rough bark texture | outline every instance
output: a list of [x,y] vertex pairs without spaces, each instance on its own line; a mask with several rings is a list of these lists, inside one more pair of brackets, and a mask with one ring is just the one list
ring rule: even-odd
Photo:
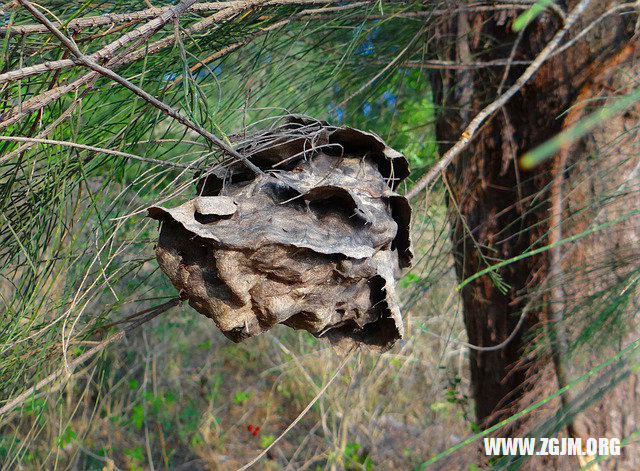
[[[450,204],[453,227],[452,235],[458,276],[462,280],[500,259],[507,259],[525,252],[536,241],[540,242],[548,229],[548,186],[551,180],[550,163],[529,172],[518,170],[514,159],[560,132],[563,122],[561,116],[573,103],[582,87],[601,62],[621,48],[629,36],[629,21],[615,15],[605,21],[585,40],[545,63],[530,82],[500,112],[495,114],[469,148],[450,168],[446,176],[457,204]],[[534,387],[530,379],[545,372],[539,358],[524,353],[537,328],[547,317],[544,299],[532,301],[525,324],[506,348],[493,352],[470,351],[471,379],[477,419],[483,427],[490,426],[522,407],[522,394]],[[504,341],[512,332],[528,299],[525,294],[544,280],[548,271],[548,253],[514,262],[500,270],[499,275],[510,287],[506,293],[501,292],[490,277],[484,276],[467,285],[461,293],[469,342],[479,346],[492,346]],[[443,28],[443,37],[451,44],[449,60],[489,60],[508,57],[517,41],[515,60],[532,60],[558,29],[560,23],[552,13],[546,14],[527,28],[520,39],[510,28],[516,14],[496,14],[471,14],[466,21],[453,20]],[[437,123],[437,136],[443,151],[456,141],[467,120],[496,96],[503,71],[488,68],[468,71],[450,71],[431,75],[436,99],[443,108]],[[612,2],[594,2],[593,6],[567,39],[573,37],[587,24],[610,6]],[[522,71],[522,67],[513,66],[504,86],[509,86]]]
[[[640,263],[640,155],[639,106],[635,105],[624,113],[609,119],[585,138],[569,146],[568,160],[562,184],[563,208],[563,236],[568,237],[610,222],[609,227],[563,246],[559,270],[561,276],[555,283],[561,287],[561,296],[567,343],[571,348],[566,354],[566,373],[569,379],[575,378],[612,357],[639,338],[638,313],[640,294],[637,285]],[[640,424],[640,389],[636,367],[638,359],[637,355],[628,355],[588,380],[576,386],[568,397],[566,408],[577,413],[573,422],[577,435],[584,437],[627,437],[636,432]],[[581,92],[590,107],[610,106],[621,96],[636,90],[640,79],[640,63],[635,45],[630,44],[612,61],[605,61]],[[622,457],[612,457],[601,464],[601,469],[637,469],[640,465],[640,449],[634,445],[623,448]],[[542,398],[539,394],[525,399],[529,402]],[[566,462],[558,461],[558,467],[570,469]]]
[[375,135],[346,127],[335,127],[310,119],[295,118],[285,126],[245,138],[238,149],[265,172],[256,176],[238,163],[215,169],[197,182],[199,196],[175,208],[150,207],[148,215],[163,222],[157,248],[157,257],[161,268],[194,309],[211,318],[227,337],[236,342],[261,333],[280,323],[327,338],[342,352],[360,344],[381,351],[389,349],[403,334],[403,325],[395,293],[395,283],[404,268],[410,266],[413,254],[409,235],[410,209],[407,200],[393,191],[408,174],[407,160],[402,155],[388,147]]

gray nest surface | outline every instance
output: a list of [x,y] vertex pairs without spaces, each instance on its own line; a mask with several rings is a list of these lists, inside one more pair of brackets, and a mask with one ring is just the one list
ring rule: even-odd
[[228,162],[201,175],[197,183],[197,197],[175,208],[150,207],[149,216],[162,222],[156,250],[159,266],[193,308],[211,319],[229,339],[238,342],[264,332],[279,323],[327,338],[336,349],[343,352],[361,344],[379,352],[387,350],[403,335],[403,326],[395,290],[402,269],[410,266],[413,254],[409,231],[411,210],[408,201],[394,191],[409,172],[407,160],[402,154],[390,148],[376,135],[347,127],[337,127],[306,117],[292,116],[285,125],[238,139],[236,145],[238,151],[265,173],[256,175],[240,162]]

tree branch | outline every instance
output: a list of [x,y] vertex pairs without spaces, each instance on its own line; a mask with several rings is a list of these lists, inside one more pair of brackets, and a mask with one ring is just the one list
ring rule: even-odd
[[[119,38],[88,57],[95,61],[110,60],[116,52],[127,44],[139,38],[148,38],[160,29],[175,17],[180,17],[195,1],[187,0],[174,7],[162,8],[163,12],[151,21],[120,37]],[[72,58],[46,62],[44,63],[15,70],[0,74],[0,84],[55,70],[64,69],[83,64],[79,60]]]
[[[256,174],[264,173],[258,167],[210,132],[193,122],[171,107],[119,75],[113,71],[102,66],[90,57],[84,55],[73,41],[68,38],[27,0],[16,0],[22,5],[29,10],[32,15],[39,21],[48,27],[50,30],[71,53],[77,57],[80,62],[98,73],[111,79],[128,89],[172,118],[201,135],[222,150],[240,161],[249,169]],[[184,0],[178,4],[182,7],[187,7],[197,0]]]
[[[142,21],[158,17],[176,7],[157,7],[130,13],[116,14],[113,13],[73,19],[67,25],[67,29],[74,32],[77,32],[87,28],[118,24],[118,23]],[[245,9],[251,7],[253,2],[249,0],[241,1],[228,1],[197,3],[190,6],[186,11],[193,12],[205,12],[225,10],[230,8],[235,9]],[[4,36],[8,31],[10,35],[24,35],[45,33],[49,33],[51,30],[43,24],[31,24],[29,25],[22,25],[0,28],[0,34]],[[338,3],[340,0],[272,0],[269,4],[278,5],[294,5],[325,4]],[[57,27],[62,26],[61,23],[56,21],[51,23]]]
[[568,31],[575,23],[591,2],[591,0],[582,0],[569,14],[563,27],[558,31],[547,45],[511,87],[504,92],[501,96],[478,113],[464,130],[461,137],[425,175],[421,177],[407,193],[406,197],[410,199],[414,198],[432,182],[467,146],[474,137],[483,122],[496,111],[506,104],[525,84],[536,72],[555,50],[562,39]]

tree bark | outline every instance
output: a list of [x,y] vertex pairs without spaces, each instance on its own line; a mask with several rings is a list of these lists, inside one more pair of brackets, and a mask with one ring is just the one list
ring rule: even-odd
[[[528,172],[517,169],[516,158],[552,137],[562,129],[562,114],[573,104],[581,89],[603,60],[618,51],[630,36],[629,21],[620,16],[614,16],[595,29],[598,34],[590,34],[563,53],[547,61],[519,93],[487,122],[478,136],[446,172],[452,228],[451,234],[457,275],[461,281],[492,264],[524,253],[535,244],[545,245],[549,214],[548,191],[552,177],[553,161]],[[470,344],[487,348],[501,343],[512,334],[524,309],[528,305],[525,321],[511,342],[497,351],[470,351],[471,382],[477,420],[482,427],[489,427],[521,408],[520,399],[532,387],[530,379],[541,369],[540,359],[527,352],[527,347],[548,315],[545,299],[530,299],[528,293],[544,280],[549,270],[548,252],[526,258],[501,268],[498,276],[509,286],[506,291],[499,289],[500,280],[485,275],[466,285],[461,292],[466,330]],[[444,42],[453,43],[444,59],[460,61],[505,59],[513,53],[514,60],[533,60],[562,24],[556,15],[546,12],[520,35],[510,29],[516,14],[478,14],[452,19],[442,30],[442,41],[434,48],[441,51]],[[435,72],[431,76],[435,100],[440,110],[436,127],[436,134],[443,153],[458,138],[467,121],[514,81],[523,70],[523,66],[513,66],[503,80],[503,70],[489,69]],[[587,24],[610,6],[608,2],[596,2],[566,40],[574,37]]]

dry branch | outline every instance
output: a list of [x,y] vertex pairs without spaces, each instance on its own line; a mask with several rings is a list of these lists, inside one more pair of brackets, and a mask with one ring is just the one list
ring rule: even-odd
[[[219,148],[240,161],[252,171],[256,174],[262,174],[262,171],[247,159],[210,132],[193,122],[183,115],[171,107],[119,75],[111,70],[102,66],[89,57],[84,55],[73,41],[68,38],[27,0],[16,0],[31,12],[33,16],[48,27],[51,31],[73,55],[77,57],[80,62],[95,71],[113,80],[131,91],[166,114],[182,124],[200,134]],[[178,5],[184,8],[196,0],[184,0]]]
[[[71,32],[77,32],[87,28],[119,24],[117,23],[144,21],[165,14],[175,7],[151,8],[135,12],[119,14],[106,14],[74,19],[67,24],[67,29]],[[196,13],[200,13],[230,9],[243,10],[252,7],[255,2],[248,0],[242,1],[229,1],[198,3],[191,5],[187,11]],[[47,27],[41,24],[16,25],[10,28],[0,27],[0,34],[5,35],[8,30],[10,35],[17,35],[45,33],[51,32]],[[338,3],[338,0],[270,0],[269,5],[298,5]],[[61,27],[61,22],[51,22],[55,27]]]
[[[45,138],[61,124],[69,118],[73,112],[86,96],[96,83],[99,76],[97,74],[93,79],[88,82],[86,87],[68,107],[52,122],[48,125],[34,137],[40,139]],[[36,143],[30,140],[13,151],[1,157],[0,162],[7,161],[19,154],[26,151]],[[2,129],[2,123],[0,123],[0,129]]]
[[401,65],[413,68],[434,69],[473,69],[508,66],[513,65],[530,65],[532,61],[515,60],[511,61],[508,59],[495,59],[497,60],[485,61],[472,61],[464,62],[441,60],[406,61]]
[[[163,8],[161,13],[155,18],[144,25],[130,32],[125,34],[93,54],[89,56],[92,60],[97,61],[110,60],[116,52],[127,44],[139,38],[148,38],[154,34],[166,24],[174,18],[181,16],[196,0],[191,0],[181,3],[174,7]],[[0,84],[55,70],[66,69],[82,63],[77,59],[61,59],[63,60],[52,61],[11,71],[0,75]]]

